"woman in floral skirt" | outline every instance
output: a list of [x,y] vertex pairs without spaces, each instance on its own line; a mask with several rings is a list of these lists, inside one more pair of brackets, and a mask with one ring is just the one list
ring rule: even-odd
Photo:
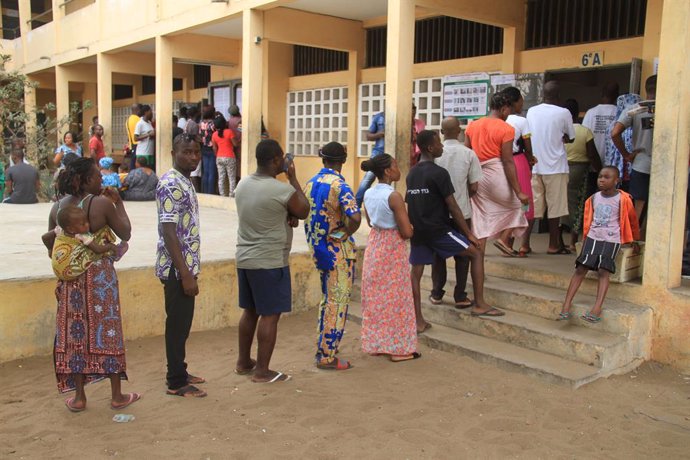
[[362,281],[362,348],[364,352],[374,355],[383,354],[390,356],[391,361],[397,362],[415,359],[421,356],[417,351],[417,334],[414,305],[408,264],[409,250],[406,241],[412,236],[413,230],[409,220],[403,198],[392,186],[392,182],[399,180],[401,175],[395,160],[389,154],[380,154],[361,164],[362,170],[373,172],[378,180],[378,184],[367,191],[364,196],[365,215],[372,229],[370,233],[364,259]]

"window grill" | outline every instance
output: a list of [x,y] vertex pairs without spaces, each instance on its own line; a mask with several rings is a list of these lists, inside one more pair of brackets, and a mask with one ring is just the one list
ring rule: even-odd
[[211,67],[207,65],[193,65],[193,89],[206,88],[211,80]]
[[299,45],[295,45],[293,55],[293,74],[296,76],[308,75],[313,74],[348,70],[349,66],[348,56],[348,52],[319,48]]
[[635,37],[644,35],[647,0],[528,0],[525,45],[527,49],[532,49]]
[[[415,38],[414,63],[420,63],[466,58],[501,53],[503,46],[503,28],[446,16],[432,18],[415,21]],[[366,67],[381,67],[386,65],[387,27],[367,29],[366,58]]]

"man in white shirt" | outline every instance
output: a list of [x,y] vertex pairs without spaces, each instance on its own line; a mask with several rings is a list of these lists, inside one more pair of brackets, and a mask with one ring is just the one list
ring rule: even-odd
[[603,164],[604,164],[606,137],[607,130],[616,120],[616,115],[617,109],[616,102],[619,95],[619,85],[615,82],[608,82],[602,89],[602,94],[601,103],[596,106],[589,109],[586,113],[581,124],[593,132],[595,146]]
[[136,125],[134,132],[134,138],[138,143],[136,153],[136,157],[145,157],[147,160],[147,165],[153,169],[155,169],[155,130],[152,125],[153,114],[152,109],[149,105],[144,105],[142,108],[142,116]]
[[547,254],[571,254],[561,240],[559,228],[559,218],[568,214],[567,189],[569,171],[566,152],[564,144],[574,142],[575,132],[571,115],[568,110],[559,106],[560,90],[558,83],[553,80],[544,84],[544,102],[529,109],[527,118],[531,131],[531,140],[533,153],[538,161],[534,167],[532,181],[535,214],[535,218],[543,218],[547,211],[550,240]]
[[[444,137],[442,156],[433,161],[449,172],[454,190],[454,197],[469,227],[471,227],[471,220],[472,210],[469,198],[477,192],[479,182],[482,176],[481,166],[474,151],[464,146],[458,139],[460,132],[460,125],[458,119],[454,117],[448,117],[442,121],[442,133]],[[467,298],[466,286],[470,261],[467,257],[455,256],[456,287],[454,293],[455,308],[470,308],[474,303]],[[445,292],[444,287],[447,279],[446,260],[436,255],[432,267],[432,282],[433,286],[429,300],[434,304],[441,304]]]

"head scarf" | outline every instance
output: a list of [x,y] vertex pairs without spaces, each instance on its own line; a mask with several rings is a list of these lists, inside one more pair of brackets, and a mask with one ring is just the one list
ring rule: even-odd
[[114,160],[110,157],[104,157],[99,160],[99,166],[103,169],[110,169],[113,164]]

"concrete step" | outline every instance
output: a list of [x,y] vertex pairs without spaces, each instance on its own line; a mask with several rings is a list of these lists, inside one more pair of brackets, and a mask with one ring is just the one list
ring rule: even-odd
[[503,317],[472,317],[469,310],[458,310],[451,306],[423,303],[424,316],[427,321],[529,349],[551,354],[559,357],[604,369],[614,369],[626,364],[633,358],[628,352],[627,339],[623,337],[592,330],[578,326],[554,321],[522,313],[509,311]]
[[[528,349],[512,344],[462,331],[435,323],[432,328],[419,336],[420,342],[428,346],[439,350],[456,353],[468,356],[478,361],[492,364],[504,369],[538,377],[550,383],[565,385],[576,388],[609,374],[594,366],[572,361],[547,353]],[[361,322],[361,307],[359,303],[353,301],[350,306],[348,317],[356,322]]]
[[[485,299],[491,304],[503,309],[525,313],[547,319],[555,319],[560,311],[566,290],[558,288],[491,276],[487,276],[485,282]],[[574,299],[572,311],[573,317],[568,323],[590,329],[614,334],[637,340],[645,339],[640,345],[642,351],[650,346],[649,335],[652,325],[652,312],[651,308],[611,298],[606,298],[602,322],[594,324],[580,320],[580,316],[589,311],[595,302],[595,296],[579,293]],[[452,291],[455,285],[454,274],[449,273],[449,279],[446,285],[446,291],[452,294],[444,298],[444,302],[453,305]],[[423,298],[427,299],[432,286],[430,277],[426,276],[422,281]],[[467,292],[472,296],[472,285],[468,283]]]

